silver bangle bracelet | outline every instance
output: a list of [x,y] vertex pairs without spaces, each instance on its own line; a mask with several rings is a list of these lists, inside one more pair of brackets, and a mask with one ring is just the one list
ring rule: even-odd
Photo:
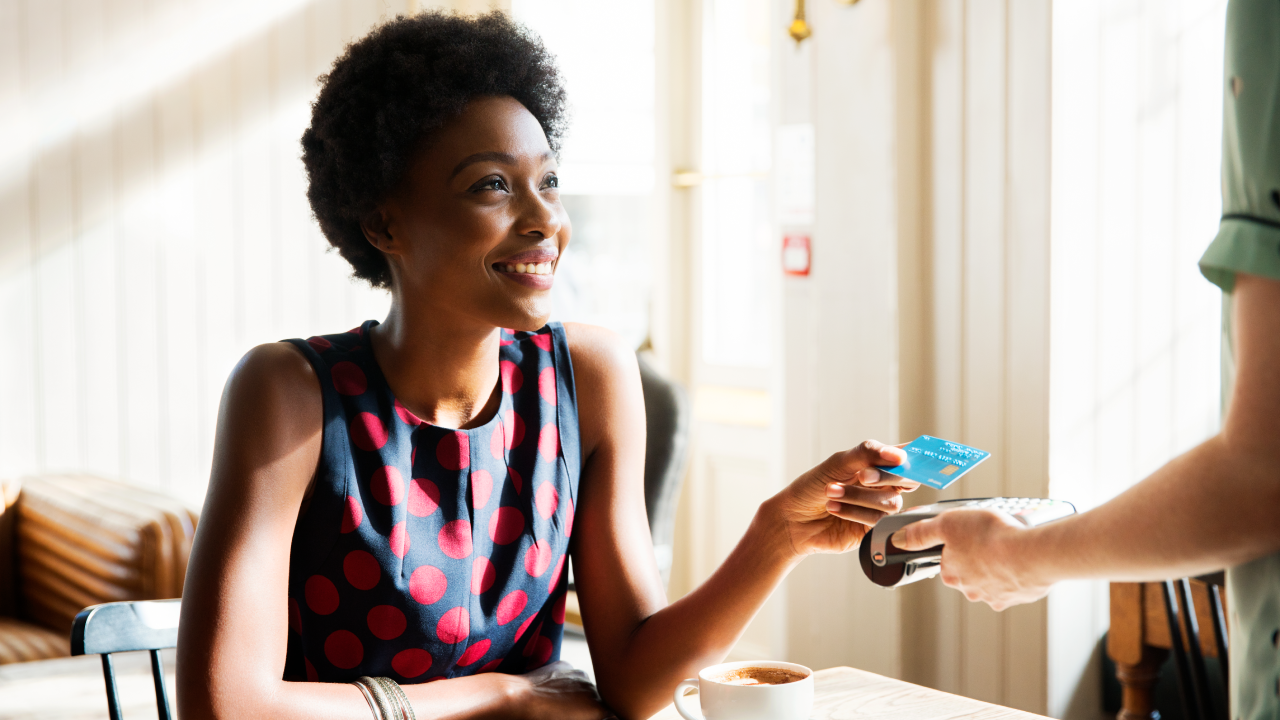
[[358,688],[368,703],[375,720],[388,720],[383,714],[369,688],[365,683],[358,681],[350,683]]
[[411,704],[403,690],[398,683],[391,679],[386,677],[378,677],[374,680],[383,684],[385,691],[393,698],[397,705],[398,714],[395,720],[416,720]]

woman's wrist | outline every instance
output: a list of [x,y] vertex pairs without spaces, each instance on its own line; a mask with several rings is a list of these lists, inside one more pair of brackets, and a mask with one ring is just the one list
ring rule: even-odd
[[780,506],[780,500],[777,495],[765,501],[759,506],[743,540],[749,542],[760,551],[759,557],[783,566],[788,570],[803,559],[806,554],[795,547],[794,538],[789,521]]

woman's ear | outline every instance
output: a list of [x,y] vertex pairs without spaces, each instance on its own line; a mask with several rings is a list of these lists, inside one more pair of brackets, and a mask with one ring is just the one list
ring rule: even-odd
[[395,253],[398,248],[390,230],[390,223],[384,208],[377,207],[365,217],[360,226],[368,242],[383,253]]

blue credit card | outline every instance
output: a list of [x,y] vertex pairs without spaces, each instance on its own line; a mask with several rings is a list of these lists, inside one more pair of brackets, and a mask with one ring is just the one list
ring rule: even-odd
[[902,448],[907,453],[908,459],[906,463],[895,467],[879,467],[880,471],[921,483],[939,490],[944,489],[989,457],[991,453],[961,444],[926,435],[922,435]]

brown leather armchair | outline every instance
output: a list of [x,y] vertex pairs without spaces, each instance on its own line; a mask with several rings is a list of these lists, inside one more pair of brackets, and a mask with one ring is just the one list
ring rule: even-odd
[[76,613],[87,606],[111,601],[180,598],[197,515],[179,501],[156,492],[92,476],[59,475],[0,482],[3,509],[0,513],[0,665],[69,655],[69,634]]

